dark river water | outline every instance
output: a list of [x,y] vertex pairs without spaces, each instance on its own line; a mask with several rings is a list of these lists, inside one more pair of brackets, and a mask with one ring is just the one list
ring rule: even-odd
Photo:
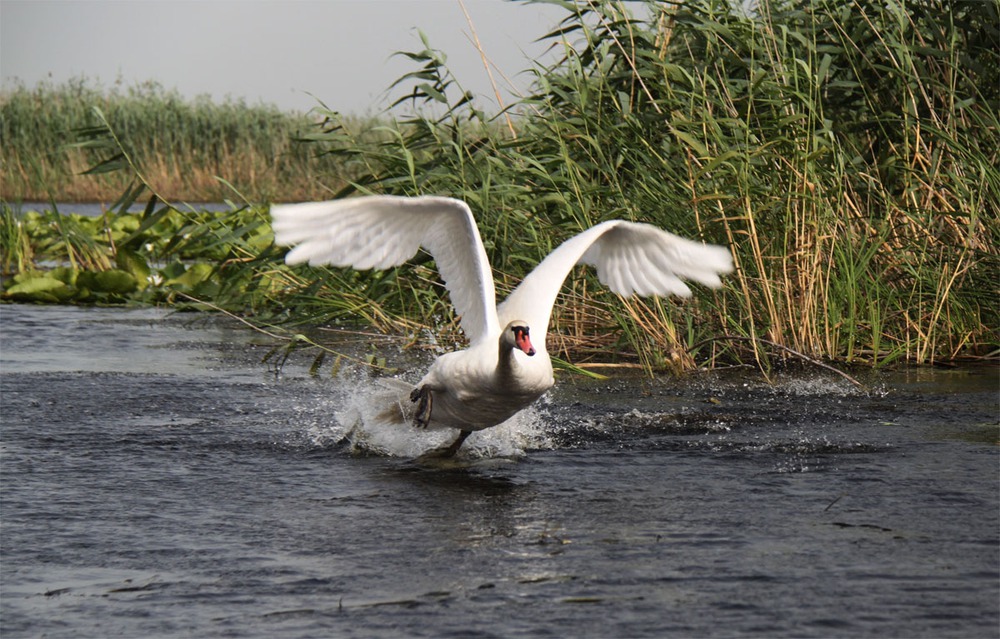
[[[312,355],[293,356],[279,374],[261,359],[272,343],[250,331],[197,316],[142,310],[0,306],[2,421],[0,448],[0,633],[4,637],[988,637],[1000,635],[1000,483],[997,367],[870,373],[863,391],[828,373],[800,373],[766,382],[754,373],[694,373],[681,380],[627,376],[599,382],[564,374],[542,404],[501,427],[473,435],[455,467],[427,468],[412,459],[438,441],[407,428],[388,430],[365,421],[380,387],[368,372],[348,365],[332,376],[330,359],[311,376]],[[396,366],[423,366],[427,359],[383,344],[378,352]],[[372,346],[361,342],[343,346],[370,354]]]

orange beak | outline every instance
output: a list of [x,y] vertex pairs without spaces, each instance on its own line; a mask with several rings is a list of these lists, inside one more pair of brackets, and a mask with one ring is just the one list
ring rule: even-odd
[[530,341],[528,332],[526,329],[516,331],[515,336],[515,345],[529,356],[533,356],[536,352]]

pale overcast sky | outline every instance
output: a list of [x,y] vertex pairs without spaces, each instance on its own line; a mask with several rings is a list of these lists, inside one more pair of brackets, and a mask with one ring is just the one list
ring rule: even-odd
[[[321,100],[331,108],[354,113],[376,112],[389,104],[384,92],[397,77],[418,67],[413,62],[391,55],[398,50],[417,51],[423,48],[416,29],[426,32],[432,46],[447,53],[449,65],[464,87],[492,101],[492,91],[481,60],[471,41],[473,33],[457,0],[0,0],[0,75],[5,89],[17,79],[30,87],[45,79],[57,83],[82,75],[108,88],[120,80],[127,86],[153,80],[188,97],[207,93],[217,100],[227,96],[276,105],[281,108],[307,111]],[[500,70],[494,72],[497,82],[505,84],[501,71],[522,90],[530,80],[522,72],[549,47],[535,40],[552,30],[567,13],[553,5],[516,3],[499,0],[464,0],[486,54]]]

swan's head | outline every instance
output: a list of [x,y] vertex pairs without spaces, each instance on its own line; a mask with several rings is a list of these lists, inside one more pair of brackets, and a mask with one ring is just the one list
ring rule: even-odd
[[536,352],[530,341],[528,323],[518,320],[516,320],[509,323],[502,334],[502,342],[512,348],[516,348],[522,351],[529,356],[533,356]]

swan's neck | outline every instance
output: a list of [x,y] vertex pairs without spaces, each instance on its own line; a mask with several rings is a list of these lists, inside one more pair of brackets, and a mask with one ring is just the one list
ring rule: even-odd
[[497,378],[503,380],[508,380],[513,378],[516,371],[519,367],[514,354],[514,346],[502,337],[500,338],[498,348],[497,373]]

